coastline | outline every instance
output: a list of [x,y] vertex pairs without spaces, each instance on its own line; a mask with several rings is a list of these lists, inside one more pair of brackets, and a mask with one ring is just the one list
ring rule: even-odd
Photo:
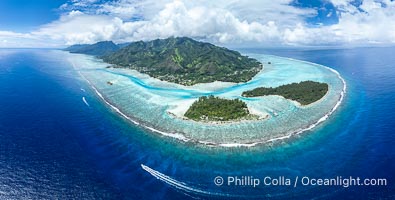
[[[200,83],[193,85],[188,86],[174,83],[163,80],[157,79],[148,75],[149,74],[144,74],[133,69],[121,68],[113,68],[121,71],[136,77],[142,80],[148,80],[148,82],[154,86],[161,87],[173,88],[177,88],[189,90],[197,90],[214,91],[238,85],[239,83],[230,82],[216,81],[209,83]],[[156,82],[150,82],[151,78],[156,80]],[[265,66],[262,66],[262,71],[264,67]]]
[[[137,120],[121,111],[120,109],[108,101],[98,90],[83,74],[79,72],[79,73],[88,83],[95,92],[108,106],[115,111],[120,115],[129,121],[138,126],[140,126],[151,131],[164,136],[174,138],[181,141],[185,142],[189,142],[198,144],[202,144],[206,146],[213,147],[252,147],[257,145],[262,144],[273,142],[290,138],[295,135],[299,135],[299,134],[312,129],[322,122],[326,121],[333,112],[335,112],[342,102],[346,93],[347,86],[345,81],[336,70],[334,70],[328,67],[305,61],[300,61],[307,63],[311,65],[312,64],[320,67],[324,67],[329,70],[336,74],[338,78],[342,81],[343,85],[343,89],[341,92],[340,97],[334,107],[327,113],[322,117],[313,123],[294,131],[288,132],[278,137],[273,138],[260,141],[255,141],[235,143],[221,143],[209,141],[201,140],[197,140],[193,138],[189,138],[182,133],[173,133],[165,132],[144,124],[139,122]],[[291,58],[287,58],[285,59],[296,60]]]
[[325,115],[317,121],[314,123],[305,128],[291,132],[283,136],[277,137],[278,138],[273,138],[268,140],[248,143],[222,143],[216,144],[211,142],[205,141],[199,141],[199,143],[204,144],[210,146],[215,145],[213,146],[230,147],[253,147],[262,144],[273,142],[280,140],[290,139],[293,136],[295,136],[312,129],[328,119],[337,109],[341,104],[343,100],[346,93],[346,90],[347,86],[345,81],[336,70],[330,68],[325,66],[322,66],[329,69],[338,75],[338,77],[342,80],[343,84],[343,90],[342,90],[340,98],[333,108]]
[[196,121],[188,118],[184,116],[184,113],[188,110],[190,106],[194,101],[194,100],[189,104],[184,104],[173,109],[169,110],[166,111],[167,114],[175,118],[178,118],[183,120],[192,121],[196,123],[209,124],[216,125],[231,124],[235,124],[248,121],[260,120],[264,120],[270,117],[270,115],[266,113],[257,110],[251,107],[247,107],[250,113],[248,116],[254,118],[252,119],[247,119],[248,117],[246,117],[238,119],[226,121],[212,121],[208,120],[204,121]]

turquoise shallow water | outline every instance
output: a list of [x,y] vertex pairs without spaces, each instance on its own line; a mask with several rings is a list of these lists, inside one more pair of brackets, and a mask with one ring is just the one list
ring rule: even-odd
[[[306,62],[274,56],[257,54],[250,55],[265,64],[263,70],[250,81],[246,83],[227,85],[217,88],[212,88],[219,83],[205,84],[195,87],[185,87],[178,85],[159,81],[130,70],[107,68],[108,64],[103,63],[95,58],[82,55],[72,55],[64,52],[64,55],[81,75],[92,86],[99,96],[115,109],[119,111],[133,122],[137,122],[147,127],[156,129],[159,134],[170,136],[194,143],[213,144],[226,146],[243,145],[253,145],[283,138],[299,133],[305,129],[310,129],[317,123],[326,119],[342,99],[345,92],[345,83],[338,73],[326,67]],[[260,114],[264,120],[246,121],[218,125],[203,123],[199,123],[189,120],[185,120],[180,118],[192,102],[202,95],[214,95],[226,98],[240,98],[245,101],[251,110]],[[299,82],[309,80],[328,83],[329,90],[325,97],[318,101],[307,106],[302,106],[278,96],[273,96],[254,98],[241,98],[242,92],[259,87],[275,87],[286,84]],[[176,118],[173,113],[179,113]]]
[[[216,199],[233,198],[280,199],[378,199],[394,199],[395,178],[392,171],[395,167],[394,135],[395,99],[394,48],[362,48],[356,49],[322,50],[248,50],[248,53],[271,54],[314,62],[336,69],[347,80],[347,95],[338,110],[326,121],[315,128],[296,137],[269,145],[246,148],[205,148],[152,133],[131,123],[106,106],[74,68],[63,52],[48,50],[0,50],[0,198],[5,199],[77,199],[177,199],[184,198]],[[217,176],[251,176],[258,178],[283,176],[292,180],[296,177],[329,178],[336,177],[387,178],[388,186],[351,186],[347,188],[340,186],[257,186],[216,186],[213,179]],[[141,163],[158,172],[153,175],[142,168]]]

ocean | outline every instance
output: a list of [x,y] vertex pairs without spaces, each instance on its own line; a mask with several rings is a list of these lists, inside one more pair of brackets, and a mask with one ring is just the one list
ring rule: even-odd
[[[260,145],[250,148],[205,148],[156,134],[133,124],[119,115],[102,101],[66,58],[58,50],[38,49],[0,49],[0,199],[210,199],[290,199],[395,199],[395,148],[394,123],[395,111],[395,60],[393,47],[377,48],[332,49],[322,50],[288,49],[241,49],[246,54],[267,54],[303,60],[327,66],[338,71],[347,82],[347,93],[340,107],[322,124],[297,136],[269,145]],[[345,187],[349,177],[373,180],[385,180],[387,185],[352,185]],[[312,185],[305,182],[319,179],[336,179],[341,185]]]

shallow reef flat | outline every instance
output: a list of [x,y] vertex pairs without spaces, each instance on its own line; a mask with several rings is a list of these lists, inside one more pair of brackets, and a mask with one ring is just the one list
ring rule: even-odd
[[[206,144],[212,146],[224,146],[228,147],[241,146],[251,146],[276,140],[287,138],[313,128],[318,124],[328,119],[330,114],[340,105],[346,90],[346,84],[337,72],[327,67],[312,63],[269,55],[255,54],[249,54],[248,56],[255,58],[264,64],[263,70],[256,75],[253,79],[245,83],[226,83],[218,82],[188,86],[179,85],[174,83],[164,82],[133,70],[108,67],[109,65],[91,56],[65,53],[69,61],[100,97],[113,109],[131,121],[146,128],[151,132],[180,139],[186,142]],[[204,123],[185,119],[183,115],[193,102],[203,95],[212,95],[230,99],[238,98],[246,103],[250,111],[260,116],[260,120],[243,120],[230,123]],[[329,85],[328,93],[320,100],[306,106],[302,106],[298,103],[279,96],[249,97],[241,97],[242,92],[259,87],[275,87],[286,84],[299,82],[308,80],[325,83]]]

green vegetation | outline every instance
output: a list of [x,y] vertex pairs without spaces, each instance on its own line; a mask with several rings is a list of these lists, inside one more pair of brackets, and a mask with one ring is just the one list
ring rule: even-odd
[[250,115],[246,104],[238,99],[229,100],[227,99],[222,99],[218,97],[210,96],[209,97],[203,96],[193,103],[187,111],[184,116],[190,119],[197,121],[226,121],[239,119],[248,117]]
[[89,46],[89,44],[77,44],[70,46],[62,50],[66,51],[73,52],[77,51],[81,49]]
[[252,97],[270,95],[279,95],[285,97],[283,98],[294,100],[298,102],[303,105],[307,105],[317,101],[323,97],[327,93],[328,89],[328,84],[311,81],[303,81],[303,82],[284,85],[274,88],[266,88],[264,87],[256,88],[252,90],[243,92],[242,96],[247,97]]
[[104,41],[89,45],[85,44],[79,45],[74,45],[69,47],[63,50],[69,51],[71,53],[75,53],[86,54],[90,55],[101,56],[109,54],[114,52],[120,49],[120,47],[115,44],[111,41]]
[[207,43],[200,42],[184,37],[178,38],[159,39],[147,42],[140,41],[131,43],[127,46],[113,53],[100,57],[106,62],[113,64],[118,67],[134,69],[138,71],[159,79],[185,85],[193,85],[199,83],[206,83],[215,81],[238,82],[244,82],[248,81],[262,69],[262,65],[257,60],[243,56],[238,52],[230,50]]

